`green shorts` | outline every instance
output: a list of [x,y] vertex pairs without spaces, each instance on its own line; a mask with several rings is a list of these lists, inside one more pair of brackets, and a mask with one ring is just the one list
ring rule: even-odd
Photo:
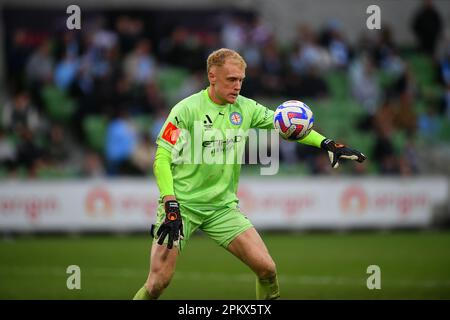
[[[198,229],[202,230],[204,232],[219,245],[225,248],[239,235],[245,231],[253,227],[253,225],[243,213],[236,208],[225,208],[217,210],[197,210],[180,205],[180,210],[182,218],[183,224],[184,239],[179,242],[179,248],[181,252],[185,245],[193,233]],[[165,218],[165,213],[163,204],[162,203],[158,206],[156,221],[154,228],[155,239],[152,241],[157,244],[156,233],[159,227]],[[164,243],[167,243],[169,237],[165,237]]]

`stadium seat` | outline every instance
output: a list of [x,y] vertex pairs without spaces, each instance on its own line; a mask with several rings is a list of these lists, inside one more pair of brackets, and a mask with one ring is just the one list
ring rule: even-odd
[[102,154],[105,146],[105,141],[107,126],[107,121],[105,117],[101,116],[91,115],[84,119],[83,126],[84,133],[87,140],[88,145],[95,150]]
[[38,178],[43,180],[47,180],[54,179],[63,178],[64,176],[63,172],[59,169],[54,167],[43,167],[38,170],[37,175]]
[[76,102],[71,98],[63,91],[54,86],[45,86],[42,91],[42,97],[45,107],[45,109],[50,118],[54,120],[64,122],[68,122],[71,117],[76,109]]
[[386,90],[388,88],[398,79],[398,76],[394,75],[394,74],[382,71],[380,71],[377,73],[378,83],[381,87],[382,88]]
[[1,180],[6,178],[8,174],[8,170],[5,167],[1,166],[0,167],[0,180]]
[[450,142],[450,120],[448,119],[442,119],[440,129],[440,139],[444,142]]
[[164,67],[159,70],[156,82],[162,93],[169,105],[174,105],[177,101],[178,97],[177,95],[180,88],[188,76],[188,72],[185,68],[169,67]]
[[344,71],[335,70],[325,73],[325,80],[329,88],[332,98],[340,100],[346,99],[350,96],[349,83],[347,75]]
[[375,138],[373,134],[371,133],[360,133],[354,132],[352,135],[347,138],[344,142],[346,143],[353,148],[357,149],[358,150],[364,154],[370,159],[373,155],[373,150],[375,142]]
[[436,79],[435,78],[434,68],[432,60],[424,54],[418,53],[414,53],[409,55],[406,59],[410,65],[412,71],[419,84],[422,88],[432,86]]
[[316,102],[313,109],[315,120],[315,124],[325,130],[324,134],[334,137],[334,139],[344,139],[354,133],[354,128],[361,115],[364,114],[364,109],[351,99],[340,100],[334,99],[328,99]]
[[392,135],[392,141],[395,151],[398,155],[401,155],[403,152],[404,148],[406,144],[407,138],[406,134],[402,131],[396,130],[398,131],[394,131]]
[[138,115],[133,117],[133,121],[136,125],[139,132],[149,132],[151,129],[153,125],[153,120],[151,116],[149,115]]

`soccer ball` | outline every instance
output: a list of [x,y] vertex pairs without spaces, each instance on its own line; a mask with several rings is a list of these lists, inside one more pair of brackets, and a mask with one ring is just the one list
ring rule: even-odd
[[307,136],[312,129],[314,122],[313,112],[311,110],[305,103],[295,100],[284,101],[276,110],[273,118],[275,130],[276,129],[284,140],[298,140]]

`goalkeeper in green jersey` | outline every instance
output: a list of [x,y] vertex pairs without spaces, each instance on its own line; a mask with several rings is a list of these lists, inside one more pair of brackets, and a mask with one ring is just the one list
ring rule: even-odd
[[[178,256],[195,230],[200,229],[221,246],[230,252],[250,267],[256,275],[256,299],[276,299],[280,297],[276,266],[260,236],[246,216],[239,210],[237,192],[241,163],[238,159],[243,155],[246,138],[245,134],[250,128],[273,129],[273,111],[252,100],[239,95],[245,76],[246,63],[238,53],[229,49],[220,49],[210,54],[207,60],[207,73],[210,84],[208,88],[190,96],[178,103],[171,111],[157,139],[157,150],[154,163],[154,172],[160,192],[160,198],[155,227],[156,232],[151,250],[150,271],[144,286],[136,293],[134,299],[157,299],[169,284],[174,273]],[[341,158],[364,161],[366,157],[359,152],[337,143],[312,130],[307,136],[297,142],[324,149],[328,152],[333,168],[337,167]],[[227,151],[236,151],[234,161],[217,161],[218,157],[225,160]],[[202,156],[209,155],[217,158],[213,161],[203,161],[197,157],[196,148]]]

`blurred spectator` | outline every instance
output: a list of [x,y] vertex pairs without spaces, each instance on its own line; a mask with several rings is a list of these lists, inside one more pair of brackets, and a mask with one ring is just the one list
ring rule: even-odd
[[[225,46],[237,49],[245,57],[247,64],[245,84],[241,93],[249,98],[265,96],[296,99],[307,97],[318,99],[327,97],[334,80],[327,71],[331,69],[348,70],[351,93],[355,99],[366,110],[359,128],[375,131],[377,135],[376,151],[381,165],[381,173],[410,175],[418,171],[418,165],[411,155],[416,152],[413,132],[432,140],[441,135],[442,120],[438,117],[446,114],[450,120],[450,42],[442,42],[447,48],[438,65],[444,92],[430,84],[430,96],[436,91],[440,96],[439,106],[431,98],[425,113],[417,117],[415,108],[424,103],[417,84],[416,76],[405,61],[393,38],[393,30],[384,25],[382,30],[366,32],[359,50],[354,50],[342,32],[341,22],[335,19],[328,21],[319,37],[309,24],[299,26],[297,38],[287,47],[280,46],[273,32],[259,15],[249,15],[245,18],[229,15],[212,26],[205,21],[188,22],[189,17],[177,24],[169,34],[167,30],[153,30],[145,27],[143,15],[99,13],[85,18],[82,31],[37,31],[29,29],[6,30],[10,35],[5,43],[8,72],[6,82],[11,88],[8,93],[27,84],[27,90],[14,95],[0,110],[0,166],[13,161],[12,171],[23,166],[33,176],[42,168],[64,165],[80,168],[80,174],[87,177],[103,175],[107,166],[107,174],[146,174],[151,163],[154,143],[168,112],[167,100],[180,99],[205,87],[204,65],[206,56],[214,49]],[[282,143],[280,151],[283,163],[307,162],[314,173],[332,174],[326,155],[307,152],[312,155],[306,159],[297,145]],[[91,130],[105,131],[104,117],[121,109],[142,124],[135,130],[127,117],[118,117],[107,125],[108,142],[105,147],[105,157],[89,150],[84,134]],[[415,18],[421,37],[440,33],[426,30],[441,23],[429,18],[437,13],[428,0],[426,5]],[[48,119],[61,121],[65,116],[58,113],[65,104],[73,106],[75,113],[67,126],[55,125],[46,133]],[[400,147],[404,150],[402,157],[396,157],[392,144],[393,136],[400,128],[413,140]],[[368,169],[366,165],[358,164],[351,169],[352,174],[364,174]],[[179,69],[187,69],[191,72],[185,81],[176,81]],[[422,46],[434,47],[439,38],[422,39]],[[86,116],[98,118],[93,129]],[[167,70],[174,72],[165,78],[163,73]],[[78,139],[75,144],[71,139],[75,134]],[[159,45],[154,51],[151,43]]]
[[390,75],[395,77],[396,76],[400,76],[402,73],[405,74],[405,64],[401,57],[399,55],[396,50],[392,49],[388,49],[382,61],[380,66],[382,70],[386,72]]
[[8,169],[12,169],[14,163],[16,159],[16,147],[14,143],[10,140],[1,126],[0,127],[0,166],[4,166]]
[[101,177],[105,174],[102,162],[102,160],[98,153],[95,152],[91,150],[87,150],[83,158],[83,164],[80,173],[81,177],[90,178]]
[[106,145],[105,152],[107,164],[107,171],[109,175],[114,176],[120,174],[135,174],[136,172],[135,168],[130,161],[131,157],[134,152],[138,142],[138,138],[136,130],[131,123],[126,112],[119,110],[116,115],[111,121],[108,126],[106,136]]
[[390,61],[396,54],[397,50],[394,39],[393,35],[393,31],[389,25],[384,25],[382,29],[375,33],[375,37],[371,38],[371,42],[369,44],[369,52],[374,63],[377,68],[381,68],[389,66]]
[[432,0],[424,0],[422,5],[413,16],[412,24],[412,28],[415,36],[419,45],[420,49],[431,56],[433,56],[435,52],[436,45],[438,41],[442,31],[442,20],[440,14],[433,5]]
[[211,49],[217,49],[217,37],[216,37],[208,32],[197,34],[182,26],[179,26],[174,29],[169,38],[162,39],[160,46],[161,55],[160,55],[163,60],[171,65],[195,71],[204,69],[204,62]]
[[156,151],[156,146],[152,143],[150,135],[147,133],[143,133],[131,157],[131,162],[140,170],[142,175],[146,175],[151,171],[153,164],[154,158]]
[[[97,104],[98,112],[106,114],[110,114],[118,106],[117,91],[117,82],[123,75],[121,70],[119,57],[120,53],[118,47],[113,47],[102,51],[102,55],[96,63],[102,67],[98,69],[94,79],[94,95],[95,103]],[[130,85],[132,80],[127,78],[126,81],[130,81]]]
[[156,72],[156,61],[152,54],[152,48],[151,44],[149,40],[141,39],[136,45],[133,51],[125,57],[123,66],[126,76],[130,79],[133,84],[140,85],[144,85],[151,81],[154,77]]
[[176,66],[186,67],[189,63],[190,51],[188,47],[188,43],[189,33],[187,29],[183,27],[176,27],[170,35],[170,37],[162,39],[160,46],[161,55],[163,56],[165,61],[170,64]]
[[80,55],[81,48],[80,46],[78,36],[80,34],[73,30],[71,31],[66,31],[61,34],[54,45],[54,54],[58,60],[66,56],[77,57]]
[[414,110],[413,100],[413,96],[409,93],[404,93],[400,98],[398,106],[395,113],[394,122],[395,127],[399,129],[404,131],[408,135],[414,135],[417,127],[417,118],[416,114]]
[[[320,74],[319,70],[315,67],[311,66],[306,71],[301,77],[298,87],[295,91],[298,97],[310,97],[320,99],[326,98],[329,94],[328,86],[326,82]],[[292,96],[293,91],[290,95]]]
[[28,59],[31,49],[26,40],[26,31],[22,29],[13,30],[11,45],[5,47],[6,51],[6,62],[5,66],[8,72],[8,77],[10,89],[14,90],[17,86],[23,83],[23,72],[27,63]]
[[[241,94],[245,96],[250,98],[254,98],[258,95],[261,95],[260,96],[264,94],[262,89],[262,81],[261,70],[259,66],[260,65],[249,65],[246,70],[246,72],[245,85],[242,87]],[[288,83],[287,80],[286,83]]]
[[[156,84],[155,82],[152,82],[148,83],[145,89],[144,105],[145,107],[142,113],[149,114],[155,114],[158,110],[167,108],[164,98],[159,88]],[[197,85],[199,84],[194,81],[193,86]]]
[[450,85],[450,41],[448,41],[445,48],[443,56],[439,63],[439,76],[441,83],[445,86]]
[[350,75],[351,89],[353,97],[365,108],[366,112],[373,115],[375,113],[381,97],[381,89],[379,86],[375,66],[371,58],[367,55],[363,55],[353,63],[350,69]]
[[120,47],[123,52],[128,52],[132,50],[136,45],[138,41],[142,38],[143,30],[144,25],[141,19],[133,18],[129,16],[124,15],[117,18],[116,23],[116,29],[118,33]]
[[248,27],[248,41],[246,42],[246,46],[252,44],[257,47],[263,47],[269,40],[274,38],[273,31],[270,26],[264,23],[263,19],[259,15],[255,15],[251,21]]
[[331,59],[327,51],[323,48],[319,46],[316,35],[310,27],[306,25],[300,25],[298,33],[299,33],[297,41],[297,50],[291,58],[291,65],[297,73],[303,73],[311,67],[317,68],[321,71],[328,70],[331,65]]
[[399,174],[402,176],[406,176],[405,177],[413,175],[414,173],[408,161],[407,157],[403,156],[401,156],[398,161],[399,170]]
[[443,113],[448,117],[446,118],[450,119],[450,84],[447,84],[446,89],[444,92],[442,100],[442,105]]
[[177,100],[181,100],[186,97],[207,87],[206,78],[206,76],[203,71],[197,71],[193,73],[183,82],[183,83],[179,90],[176,101]]
[[313,174],[318,175],[331,175],[338,174],[338,171],[332,169],[330,165],[330,161],[327,154],[325,153],[320,153],[314,158],[313,159],[313,168],[312,170]]
[[282,89],[282,80],[281,78],[283,69],[283,65],[281,60],[281,56],[275,43],[271,42],[263,48],[262,61],[262,80],[261,80],[263,92],[267,95],[279,94]]
[[38,86],[46,82],[50,79],[52,79],[53,69],[54,62],[50,52],[50,44],[48,40],[38,47],[31,56],[28,61],[26,67],[26,76],[28,81],[34,86]]
[[152,128],[150,130],[150,134],[152,141],[156,141],[157,137],[159,134],[163,126],[168,114],[167,115],[167,110],[163,109],[160,109],[155,116],[155,117]]
[[252,44],[248,44],[242,51],[242,55],[247,63],[247,67],[250,68],[259,68],[262,62],[262,51],[261,47]]
[[373,159],[380,167],[380,174],[398,174],[399,172],[398,164],[392,139],[392,131],[389,127],[385,126],[376,131],[376,138],[373,151]]
[[347,65],[349,61],[349,51],[346,45],[339,37],[339,35],[336,35],[334,39],[331,42],[329,47],[332,63],[335,66],[339,68],[345,68]]
[[281,139],[279,140],[280,156],[282,163],[289,165],[297,164],[300,161],[299,156],[297,152],[297,146],[300,144],[295,143],[291,143],[285,140]]
[[54,81],[56,85],[59,89],[64,90],[68,89],[72,84],[75,79],[79,69],[79,61],[73,52],[66,52],[62,60],[58,62],[55,68],[54,77]]
[[400,97],[403,95],[410,95],[414,100],[419,94],[419,87],[417,83],[416,79],[409,65],[407,64],[403,64],[403,69],[398,75],[397,80],[393,83],[392,88],[389,89],[389,94],[393,97]]
[[[395,111],[395,107],[391,99],[386,99],[383,103],[377,110],[373,117],[369,115],[369,120],[364,124],[365,128],[374,130],[375,131],[382,131],[386,128],[389,132],[394,130],[394,121],[396,113]],[[372,123],[368,122],[372,121]]]
[[25,168],[27,172],[30,177],[35,177],[40,167],[42,167],[43,163],[44,150],[37,144],[34,138],[32,131],[27,128],[22,128],[19,132],[19,141],[17,147],[17,160],[16,162],[17,166]]
[[116,32],[106,28],[106,18],[102,16],[99,16],[94,23],[93,28],[91,32],[93,36],[92,43],[96,49],[104,50],[108,50],[118,45],[118,36]]
[[427,140],[432,141],[438,137],[440,132],[439,117],[433,105],[428,104],[427,107],[426,112],[420,115],[417,120],[418,120],[417,124],[418,130],[421,136],[425,137]]
[[332,65],[337,68],[344,68],[348,65],[350,58],[350,50],[349,46],[345,40],[342,33],[342,29],[341,22],[336,19],[332,19],[328,21],[324,29],[321,33],[319,42],[323,47],[328,48],[331,59]]
[[[404,147],[403,156],[404,160],[400,160],[403,162],[406,162],[407,169],[407,174],[415,174],[419,173],[419,152],[417,149],[415,141],[415,137],[416,136],[412,135],[408,137]],[[405,164],[401,162],[400,167],[405,166]],[[406,169],[406,168],[401,168],[401,171]],[[406,172],[402,172],[403,175]]]
[[351,169],[351,174],[357,176],[363,176],[368,174],[368,168],[367,161],[366,161],[362,163],[353,163]]
[[53,124],[50,129],[48,141],[48,146],[45,151],[45,154],[48,162],[53,165],[58,167],[60,166],[64,166],[67,161],[69,161],[71,153],[70,150],[70,146],[67,140],[66,135],[64,129],[61,125],[57,124]]
[[228,17],[224,20],[221,32],[221,39],[224,47],[232,49],[239,51],[245,46],[247,39],[247,35],[248,29],[243,20],[237,17]]
[[26,129],[33,133],[39,129],[41,125],[40,120],[38,113],[35,108],[31,103],[30,97],[28,91],[19,91],[13,98],[11,101],[7,102],[3,108],[2,113],[2,126],[7,130],[12,133],[16,133],[18,134],[21,129]]

